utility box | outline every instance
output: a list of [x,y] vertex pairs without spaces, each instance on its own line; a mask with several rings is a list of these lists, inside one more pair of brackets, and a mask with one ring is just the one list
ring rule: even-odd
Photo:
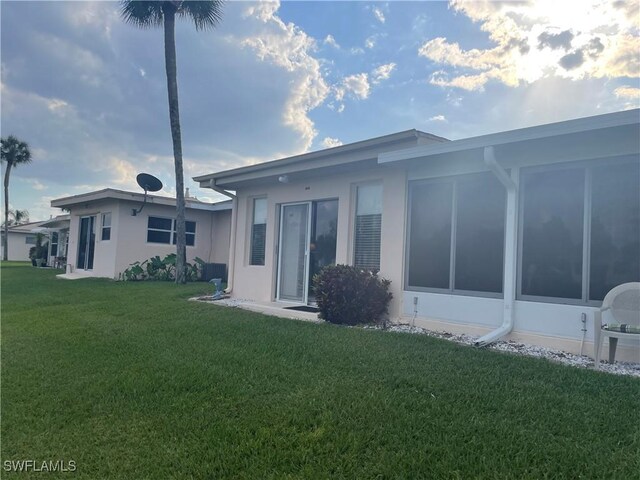
[[202,276],[201,280],[207,282],[215,278],[222,279],[223,282],[227,283],[227,265],[220,263],[204,263],[202,271]]

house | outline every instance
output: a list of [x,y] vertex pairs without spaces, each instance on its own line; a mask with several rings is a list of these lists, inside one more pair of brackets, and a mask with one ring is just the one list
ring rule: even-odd
[[[8,261],[29,261],[29,252],[31,248],[36,246],[37,233],[32,230],[39,228],[43,222],[31,222],[8,227]],[[4,247],[4,227],[0,236],[0,245]],[[46,238],[42,243],[46,243]]]
[[[433,329],[480,336],[479,345],[502,337],[574,352],[593,352],[593,314],[608,290],[621,283],[640,280],[640,110],[632,110],[451,141],[413,130],[274,161],[195,177],[200,186],[231,195],[234,202],[231,236],[229,287],[232,296],[275,305],[302,305],[313,302],[312,276],[324,265],[338,263],[380,270],[381,275],[392,281],[391,319]],[[640,360],[638,350],[620,342],[617,358]]]
[[[134,262],[146,260],[157,255],[162,257],[175,252],[175,219],[176,201],[172,198],[148,194],[143,208],[144,194],[108,189],[52,200],[51,205],[69,211],[70,219],[66,260],[67,267],[66,278],[75,278],[83,276],[116,278]],[[231,210],[231,201],[213,204],[200,201],[192,197],[186,197],[186,239],[187,261],[192,263],[197,256],[208,263],[227,264],[228,259]]]

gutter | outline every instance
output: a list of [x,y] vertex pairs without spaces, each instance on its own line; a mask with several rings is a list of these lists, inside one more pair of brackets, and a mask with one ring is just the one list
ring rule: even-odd
[[517,248],[517,211],[519,167],[512,168],[510,176],[496,160],[493,146],[484,147],[484,162],[507,190],[507,208],[505,226],[504,273],[504,296],[503,321],[501,326],[474,342],[476,346],[485,346],[498,340],[512,331],[514,324],[514,314],[513,309],[515,301]]
[[217,192],[228,197],[232,200],[232,210],[231,229],[230,240],[229,263],[227,287],[224,292],[230,294],[233,289],[233,283],[235,259],[236,243],[237,217],[238,201],[237,196],[217,186],[214,179],[209,179],[207,187]]

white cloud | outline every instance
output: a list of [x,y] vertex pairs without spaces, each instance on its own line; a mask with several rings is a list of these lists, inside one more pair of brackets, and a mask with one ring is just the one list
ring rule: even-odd
[[340,140],[335,138],[329,137],[325,137],[322,142],[322,146],[325,148],[331,148],[339,146],[343,144]]
[[396,64],[392,62],[390,63],[381,65],[375,68],[371,73],[372,77],[372,82],[375,84],[388,79],[395,68]]
[[329,45],[339,50],[340,46],[332,35],[331,36],[330,34],[326,36],[323,42],[324,44]]
[[363,49],[360,47],[353,47],[350,49],[350,53],[354,55],[360,55],[365,53],[364,49]]
[[369,96],[370,86],[367,73],[359,73],[361,74],[356,74],[345,77],[342,82],[335,90],[335,97],[337,101],[342,101],[346,93],[351,93],[356,99],[365,99]]
[[376,36],[369,36],[365,41],[365,47],[368,49],[373,49],[376,43]]
[[290,95],[283,112],[283,123],[292,128],[303,137],[303,151],[308,150],[316,134],[313,122],[308,116],[309,112],[323,103],[330,91],[321,73],[320,62],[311,54],[317,49],[314,39],[292,23],[285,24],[276,14],[280,2],[262,2],[245,9],[245,16],[258,18],[265,25],[254,35],[241,41],[241,45],[251,48],[260,59],[271,62],[293,74],[289,87]]
[[614,91],[615,96],[619,98],[630,99],[640,99],[640,88],[627,86],[627,85],[616,88]]
[[440,114],[441,115],[436,115],[429,118],[429,121],[438,122],[447,122],[447,120],[445,116]]
[[462,49],[459,44],[440,37],[425,42],[419,49],[419,55],[452,69],[450,80],[440,75],[430,81],[439,86],[451,86],[469,90],[480,90],[491,79],[512,87],[553,76],[575,80],[586,78],[640,77],[640,38],[637,27],[637,11],[620,2],[593,0],[589,2],[561,2],[546,0],[531,2],[495,2],[487,1],[467,2],[451,0],[450,7],[480,24],[481,29],[487,33],[494,46],[487,48]]
[[372,9],[374,15],[379,22],[384,24],[386,19],[385,18],[384,13],[379,8],[375,7]]

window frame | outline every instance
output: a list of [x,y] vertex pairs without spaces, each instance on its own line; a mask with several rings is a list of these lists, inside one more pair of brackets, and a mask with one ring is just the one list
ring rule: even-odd
[[[172,246],[176,244],[176,219],[170,217],[166,217],[155,215],[148,215],[147,219],[146,236],[146,243],[156,245],[167,245]],[[166,229],[152,228],[149,227],[149,218],[154,218],[166,220],[171,220],[171,229],[169,230]],[[149,231],[165,232],[163,233],[169,232],[169,242],[159,242],[149,241],[148,236]],[[186,247],[191,248],[195,247],[196,242],[197,222],[194,220],[185,220],[185,231],[186,229],[186,222],[190,222],[194,224],[194,233],[186,232],[186,237],[192,235],[194,240],[193,245],[186,244]]]
[[[605,158],[601,158],[583,161],[568,162],[522,167],[520,173],[518,200],[517,251],[516,290],[515,299],[519,301],[594,307],[602,306],[602,300],[590,300],[591,250],[591,230],[593,179],[593,169],[605,165],[613,163],[622,164],[631,164],[640,162],[638,155],[631,154]],[[581,299],[528,295],[522,295],[522,282],[524,215],[525,185],[523,180],[526,175],[561,170],[583,170],[584,176],[583,205],[582,260]]]
[[[251,214],[249,217],[250,222],[249,225],[249,247],[248,252],[247,265],[251,267],[262,267],[266,266],[266,249],[267,237],[268,213],[269,209],[267,197],[265,196],[258,196],[256,197],[250,197],[251,207]],[[264,225],[265,230],[264,235],[263,256],[262,263],[253,263],[254,241],[254,227],[257,225]],[[266,214],[264,223],[255,223],[256,202],[262,200],[265,202],[265,212]]]
[[[112,221],[112,213],[110,212],[103,212],[105,213],[101,213],[101,228],[100,241],[110,241],[111,239]],[[108,214],[109,218],[109,225],[105,225],[105,219]],[[108,231],[109,238],[105,239],[104,236],[106,231]]]
[[[406,233],[404,263],[405,267],[403,291],[413,292],[436,293],[450,295],[500,299],[504,298],[504,271],[505,267],[504,256],[504,243],[503,244],[502,271],[502,292],[491,292],[457,289],[455,287],[455,270],[457,230],[458,196],[458,181],[487,174],[494,175],[489,171],[478,172],[408,180],[406,204]],[[452,183],[451,202],[451,231],[449,259],[449,288],[410,286],[409,278],[411,227],[412,210],[413,210],[412,194],[415,187],[428,184],[439,184],[442,183]],[[505,190],[504,195],[503,240],[506,244],[507,202],[507,195]]]
[[381,206],[380,217],[380,241],[378,246],[379,250],[379,263],[377,271],[380,271],[382,260],[382,228],[383,224],[384,198],[384,184],[382,179],[375,180],[357,183],[353,185],[353,199],[354,203],[353,210],[353,240],[351,248],[350,247],[352,258],[352,265],[357,268],[363,268],[356,265],[357,229],[358,208],[359,192],[361,187],[380,186],[380,202]]

